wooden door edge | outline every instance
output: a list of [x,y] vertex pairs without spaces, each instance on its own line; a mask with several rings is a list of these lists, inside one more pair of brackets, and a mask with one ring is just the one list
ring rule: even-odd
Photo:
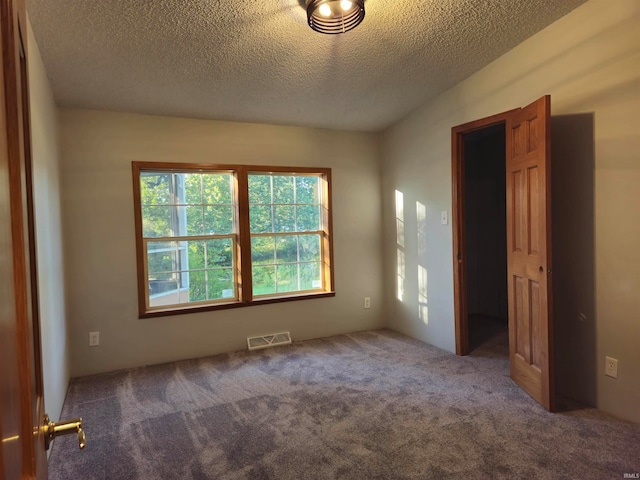
[[553,244],[552,239],[553,231],[552,204],[553,206],[552,189],[552,162],[551,145],[552,141],[551,134],[551,95],[544,95],[545,109],[545,122],[547,126],[545,138],[545,154],[547,159],[545,175],[547,200],[546,205],[547,224],[546,233],[546,260],[548,272],[547,281],[547,303],[548,327],[547,334],[548,350],[547,357],[549,377],[548,376],[549,388],[549,403],[546,408],[553,413],[558,412],[557,401],[556,386],[555,363],[555,329],[553,309],[554,302],[553,289],[554,280],[553,277]]

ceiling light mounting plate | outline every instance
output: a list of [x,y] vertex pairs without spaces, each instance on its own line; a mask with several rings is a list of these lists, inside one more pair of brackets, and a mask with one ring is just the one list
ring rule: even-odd
[[307,10],[307,18],[309,26],[314,30],[320,33],[327,34],[337,34],[344,33],[353,29],[359,25],[363,20],[365,16],[364,0],[306,0]]

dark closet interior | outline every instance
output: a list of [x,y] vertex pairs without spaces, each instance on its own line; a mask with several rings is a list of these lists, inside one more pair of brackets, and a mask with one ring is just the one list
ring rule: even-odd
[[506,223],[505,126],[501,124],[484,128],[464,136],[465,211],[467,299],[469,338],[470,352],[485,342],[506,331],[508,321]]

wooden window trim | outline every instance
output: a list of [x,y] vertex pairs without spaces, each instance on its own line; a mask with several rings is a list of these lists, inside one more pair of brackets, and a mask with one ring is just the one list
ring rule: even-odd
[[[207,164],[164,162],[137,162],[132,162],[137,279],[139,318],[150,318],[276,303],[335,296],[331,180],[331,168],[325,168],[253,165]],[[229,301],[222,299],[206,304],[197,303],[149,309],[147,305],[147,264],[145,257],[142,218],[140,176],[144,171],[163,172],[183,172],[189,170],[195,172],[225,172],[234,174],[237,209],[234,213],[237,227],[236,256],[236,272],[237,300]],[[251,239],[249,209],[248,176],[252,173],[317,175],[322,178],[322,202],[321,206],[322,224],[321,237],[323,290],[301,291],[279,294],[263,295],[253,299],[251,267]]]

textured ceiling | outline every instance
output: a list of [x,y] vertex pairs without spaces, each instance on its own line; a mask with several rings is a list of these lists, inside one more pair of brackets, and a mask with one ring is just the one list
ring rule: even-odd
[[577,0],[366,0],[366,19],[357,29],[342,35],[321,35],[307,27],[305,11],[299,0],[27,0],[29,14],[57,102],[60,106],[227,120],[301,125],[356,130],[379,130],[389,126],[427,100],[465,78],[585,1]]

